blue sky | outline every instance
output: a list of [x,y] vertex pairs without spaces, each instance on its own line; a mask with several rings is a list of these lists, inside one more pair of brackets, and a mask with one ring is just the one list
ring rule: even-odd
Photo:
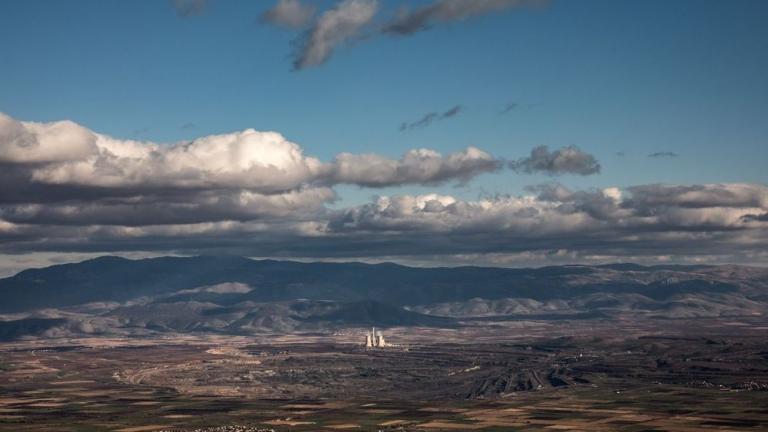
[[[548,5],[510,9],[438,25],[410,36],[379,35],[339,46],[325,65],[292,71],[291,56],[298,33],[259,22],[258,16],[274,2],[210,0],[202,14],[181,18],[166,0],[113,1],[103,0],[64,2],[28,0],[0,2],[0,111],[18,120],[47,122],[67,119],[109,136],[169,143],[249,128],[277,131],[303,147],[305,153],[329,162],[339,152],[374,153],[396,158],[410,149],[424,147],[448,153],[473,145],[503,159],[526,157],[534,146],[546,145],[553,149],[574,145],[598,158],[603,172],[592,176],[523,174],[508,170],[482,175],[463,187],[422,185],[375,189],[344,185],[335,188],[342,200],[333,206],[357,205],[378,194],[440,192],[471,200],[481,195],[523,193],[526,186],[554,180],[576,189],[656,183],[691,184],[726,182],[768,183],[768,2],[760,0],[551,1]],[[400,123],[416,121],[427,112],[443,111],[461,104],[460,114],[413,131],[399,131]],[[395,15],[399,6],[419,7],[431,2],[383,2],[377,20]],[[648,158],[654,152],[675,152],[679,158]],[[334,7],[335,1],[315,2],[320,11]],[[511,102],[518,106],[503,116],[500,111]]]
[[[4,2],[0,9],[0,47],[4,59],[0,74],[0,110],[20,119],[38,121],[71,119],[97,131],[119,137],[167,142],[248,128],[279,131],[325,161],[340,151],[381,153],[394,156],[416,146],[449,152],[471,144],[508,159],[524,156],[534,145],[576,145],[596,155],[603,165],[603,175],[568,180],[579,186],[631,184],[653,182],[767,181],[768,125],[768,3],[761,1],[617,1],[553,2],[548,6],[514,10],[446,25],[409,37],[385,37],[340,48],[326,65],[301,71],[290,70],[291,32],[259,24],[257,18],[269,2],[213,0],[202,15],[182,18],[164,1],[97,1],[69,2],[34,1]],[[490,193],[520,192],[521,186],[547,179],[507,173],[485,176],[472,185]],[[459,104],[466,108],[461,115],[420,130],[399,133],[398,124]],[[674,151],[680,158],[659,160],[645,157],[655,151]],[[504,116],[497,113],[511,101],[520,107]],[[385,4],[394,13],[396,1]]]

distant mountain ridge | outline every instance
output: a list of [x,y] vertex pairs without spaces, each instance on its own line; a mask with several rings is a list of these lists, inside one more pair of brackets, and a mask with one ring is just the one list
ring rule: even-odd
[[[639,293],[653,299],[663,299],[676,294],[710,292],[722,293],[748,291],[756,285],[765,286],[768,270],[743,267],[676,266],[647,267],[624,264],[601,266],[566,266],[518,269],[483,267],[416,268],[393,264],[331,263],[306,263],[289,261],[255,260],[239,257],[167,257],[136,260],[108,256],[77,263],[23,271],[14,276],[0,280],[0,313],[22,312],[42,308],[56,308],[101,301],[124,301],[143,296],[153,296],[229,282],[242,283],[254,288],[245,298],[258,302],[285,301],[301,298],[317,300],[354,301],[373,300],[396,305],[416,305],[468,300],[474,298],[496,299],[511,298],[527,298],[538,300],[564,299],[598,292]],[[738,269],[737,274],[728,274],[727,269]]]
[[0,340],[31,336],[55,337],[85,334],[137,335],[170,332],[209,332],[231,334],[308,331],[348,327],[366,327],[487,325],[491,321],[526,319],[604,319],[619,316],[670,318],[759,315],[768,311],[768,269],[733,266],[641,266],[634,264],[556,266],[522,269],[480,267],[416,268],[393,264],[315,263],[204,256],[200,257],[168,257],[137,260],[109,257],[31,270],[0,280]]

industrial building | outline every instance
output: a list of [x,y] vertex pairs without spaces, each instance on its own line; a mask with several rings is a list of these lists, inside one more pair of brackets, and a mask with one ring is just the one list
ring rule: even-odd
[[375,327],[371,329],[371,331],[366,333],[365,348],[381,348],[387,346],[383,335],[381,332],[376,332]]

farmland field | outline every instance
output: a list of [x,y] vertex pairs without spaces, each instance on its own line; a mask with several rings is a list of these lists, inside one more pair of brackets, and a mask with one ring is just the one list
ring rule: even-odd
[[715,319],[626,322],[518,322],[492,327],[452,329],[394,328],[387,333],[393,347],[371,350],[359,346],[362,329],[302,335],[262,335],[254,337],[200,335],[141,339],[40,339],[3,344],[0,360],[0,430],[118,431],[203,430],[239,425],[245,430],[496,430],[679,430],[756,430],[768,427],[768,348],[764,322],[754,317],[736,322]]

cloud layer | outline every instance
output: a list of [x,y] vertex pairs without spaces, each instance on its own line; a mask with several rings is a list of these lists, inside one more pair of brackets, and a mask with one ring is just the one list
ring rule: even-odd
[[760,212],[768,206],[768,186],[752,184],[715,184],[690,186],[646,185],[622,190],[615,188],[585,191],[573,191],[556,183],[533,188],[530,196],[503,196],[475,201],[464,201],[451,196],[435,195],[381,197],[370,203],[334,214],[329,226],[332,231],[372,239],[378,238],[374,233],[387,236],[390,255],[403,253],[419,244],[418,249],[433,254],[449,251],[453,254],[537,253],[542,254],[570,251],[583,255],[612,257],[617,260],[626,257],[690,257],[747,253],[758,254],[768,236],[767,222],[746,216]]
[[[472,201],[439,194],[383,196],[363,205],[337,210],[324,209],[310,214],[302,204],[296,211],[280,206],[282,217],[259,220],[204,222],[185,219],[183,209],[174,216],[176,223],[163,225],[97,225],[115,220],[86,208],[82,213],[55,212],[31,223],[7,222],[0,226],[1,251],[79,251],[169,250],[190,253],[228,252],[259,256],[366,259],[384,257],[406,260],[444,260],[458,263],[463,258],[481,262],[486,256],[500,262],[505,257],[538,257],[541,264],[554,256],[562,261],[603,260],[709,262],[713,259],[752,262],[764,252],[764,245],[768,238],[768,221],[749,216],[768,212],[768,186],[746,184],[713,184],[690,186],[647,185],[626,190],[607,188],[602,190],[574,191],[558,185],[541,186],[534,194],[520,196],[503,196]],[[79,224],[89,222],[93,225],[61,225],[69,215]],[[296,202],[313,199],[297,193]]]
[[475,146],[446,156],[429,149],[410,150],[399,159],[391,159],[381,155],[340,153],[328,164],[306,155],[301,147],[275,132],[261,132],[250,129],[233,133],[209,136],[167,145],[114,138],[94,132],[69,121],[48,123],[21,122],[0,113],[0,182],[14,186],[0,189],[0,218],[7,222],[31,224],[93,225],[124,225],[129,226],[251,220],[285,216],[290,213],[301,219],[324,211],[323,205],[336,199],[333,185],[348,184],[364,187],[383,187],[410,184],[428,185],[449,182],[463,183],[478,175],[500,169],[503,163]]
[[[374,154],[341,153],[328,163],[306,155],[301,147],[277,133],[248,130],[165,145],[112,138],[71,122],[27,123],[0,114],[0,215],[0,254],[31,252],[105,252],[150,251],[157,253],[236,253],[254,256],[305,257],[316,259],[399,259],[405,261],[497,263],[531,259],[572,261],[667,260],[694,262],[753,260],[761,259],[768,236],[768,186],[760,184],[639,185],[625,188],[573,190],[556,183],[534,186],[521,196],[500,196],[469,200],[445,194],[375,196],[370,202],[344,208],[333,205],[337,200],[336,185],[347,184],[373,188],[469,181],[477,175],[501,169],[504,162],[475,147],[447,155],[423,148],[408,151],[397,160]],[[572,147],[558,150],[534,150],[530,157],[512,163],[521,170],[584,174],[597,171],[595,159]]]

